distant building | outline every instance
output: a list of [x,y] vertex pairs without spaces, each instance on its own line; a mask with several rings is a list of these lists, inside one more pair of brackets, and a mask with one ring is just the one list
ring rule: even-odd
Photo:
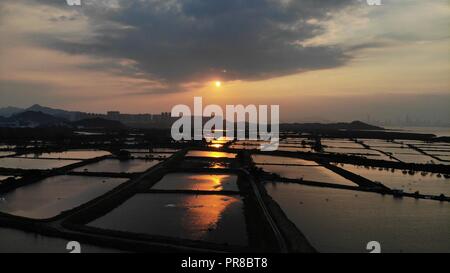
[[118,120],[116,121],[120,120],[120,117],[121,115],[119,111],[108,111],[107,114],[107,118],[111,120]]
[[163,128],[170,127],[173,121],[171,117],[171,112],[163,112],[160,114],[123,114],[118,111],[108,111],[104,117],[106,119],[118,121],[128,126],[133,127],[148,128],[152,127]]

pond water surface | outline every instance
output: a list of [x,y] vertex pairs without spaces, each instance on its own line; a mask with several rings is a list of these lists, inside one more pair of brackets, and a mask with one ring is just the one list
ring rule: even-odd
[[217,191],[227,190],[234,191],[238,191],[237,180],[237,175],[219,174],[205,174],[183,173],[170,173],[165,175],[162,179],[153,186],[152,189],[169,190],[194,190]]
[[100,172],[111,173],[136,173],[143,172],[152,167],[156,165],[161,162],[158,160],[130,159],[130,160],[105,159],[98,162],[94,163],[78,168],[74,169],[74,171],[79,172],[97,172],[102,173]]
[[158,235],[186,239],[207,241],[216,243],[238,245],[247,245],[248,243],[242,198],[223,195],[202,195],[180,194],[137,194],[112,211],[88,224],[90,226],[107,229],[152,235]]
[[54,217],[62,212],[76,207],[106,193],[126,181],[128,179],[116,178],[91,177],[62,175],[48,178],[32,184],[20,187],[14,190],[1,195],[0,206],[0,211],[6,213],[36,219],[44,219]]
[[378,241],[381,245],[381,252],[450,252],[450,203],[427,200],[417,200],[413,198],[396,199],[392,197],[373,193],[305,186],[296,184],[277,184],[267,183],[266,188],[268,192],[281,207],[291,221],[299,228],[314,247],[320,252],[368,252],[365,247],[369,241]]

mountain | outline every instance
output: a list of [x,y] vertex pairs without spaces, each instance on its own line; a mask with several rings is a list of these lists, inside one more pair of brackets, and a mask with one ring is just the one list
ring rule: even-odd
[[88,119],[85,119],[71,123],[74,127],[86,129],[122,129],[127,127],[121,123],[122,122],[117,121],[100,118],[92,118]]
[[352,121],[352,122],[348,124],[348,129],[346,130],[386,130],[382,127],[380,127],[378,126],[372,125],[359,121]]
[[284,130],[301,130],[305,131],[318,130],[384,130],[384,128],[376,126],[371,125],[360,121],[354,121],[349,123],[345,122],[333,123],[323,124],[325,123],[298,123],[280,124],[280,128]]
[[26,111],[11,116],[8,120],[16,122],[24,126],[34,127],[53,126],[67,126],[68,122],[66,119],[61,118],[41,112],[35,111]]
[[10,116],[24,111],[25,110],[21,108],[8,106],[9,107],[0,108],[0,116],[3,117],[10,117]]
[[78,113],[82,113],[81,112],[65,111],[67,110],[56,109],[48,107],[45,107],[38,104],[35,104],[25,110],[28,111],[41,112],[46,114],[65,119],[70,120],[72,120],[73,116]]
[[[37,106],[33,106],[33,109],[44,109],[47,113],[46,113],[39,111],[31,111],[27,110],[13,115],[10,117],[0,117],[0,127],[4,126],[5,127],[33,127],[31,128],[40,127],[71,127],[89,129],[118,129],[127,128],[121,122],[99,118],[84,119],[79,121],[71,122],[64,118],[58,117],[66,115],[59,110]],[[48,114],[48,113],[53,113],[56,115]]]

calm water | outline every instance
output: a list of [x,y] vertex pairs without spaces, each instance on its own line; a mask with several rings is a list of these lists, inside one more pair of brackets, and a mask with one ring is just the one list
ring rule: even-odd
[[419,154],[421,153],[417,151],[408,147],[378,147],[377,149],[387,153],[392,153],[396,154],[397,153],[414,154]]
[[151,158],[164,159],[169,157],[173,155],[172,153],[131,153],[131,156],[135,158]]
[[334,153],[353,154],[372,154],[377,155],[377,151],[376,153],[375,151],[363,148],[345,148],[335,147],[327,148],[329,147],[325,148],[324,147],[324,151],[330,153]]
[[390,154],[399,160],[403,162],[410,163],[423,163],[423,164],[427,163],[431,164],[432,162],[436,162],[437,160],[432,158],[406,146],[402,147],[374,147],[377,149]]
[[155,148],[151,149],[147,148],[148,149],[141,148],[137,148],[135,149],[125,149],[128,151],[132,153],[174,153],[178,151],[178,149],[164,148]]
[[[68,242],[68,240],[54,237],[48,237],[33,233],[30,233],[18,230],[0,227],[0,253],[69,253],[70,251],[65,249]],[[81,242],[81,253],[118,253],[122,251],[95,246]]]
[[229,148],[234,149],[251,150],[256,149],[254,150],[259,149],[260,149],[260,145],[247,145],[237,144],[233,144],[229,146],[231,147]]
[[0,175],[0,181],[5,180],[11,177],[14,177],[12,176],[6,176]]
[[313,161],[300,159],[296,158],[286,157],[275,156],[261,155],[252,155],[252,160],[257,164],[263,163],[268,164],[283,164],[300,165],[311,166],[315,166],[319,165],[317,163]]
[[376,240],[381,243],[382,252],[450,252],[450,203],[427,200],[418,200],[411,198],[396,199],[392,197],[371,193],[313,187],[294,184],[280,184],[274,185],[269,183],[265,186],[268,192],[282,208],[292,222],[300,229],[315,248],[320,252],[367,252],[366,247],[367,242]]
[[18,158],[0,158],[0,167],[4,168],[25,169],[34,169],[43,170],[50,169],[59,168],[80,162],[75,160],[68,160],[46,159],[40,159]]
[[280,151],[297,152],[310,152],[312,151],[311,148],[307,147],[293,147],[279,146],[278,150]]
[[320,166],[290,166],[268,165],[258,165],[265,171],[271,173],[276,173],[282,177],[294,179],[301,179],[310,181],[331,183],[345,185],[354,186],[358,185],[349,180],[339,175],[324,167]]
[[435,147],[435,149],[429,148],[423,148],[421,149],[431,154],[448,155],[450,155],[450,148],[444,148],[446,149],[440,148],[436,149]]
[[400,148],[404,147],[407,148],[407,146],[405,145],[400,144],[386,141],[387,140],[375,139],[357,139],[365,144],[370,146],[371,147],[387,147]]
[[[439,156],[439,157],[441,160],[450,161],[450,155],[445,155],[447,156]],[[439,162],[442,163],[444,162]]]
[[14,152],[4,151],[0,151],[0,157],[6,156],[10,156],[16,154]]
[[437,195],[443,193],[447,196],[450,196],[450,179],[448,179],[443,176],[439,177],[435,174],[430,173],[423,175],[419,172],[413,175],[407,174],[403,174],[403,172],[395,169],[393,173],[391,170],[380,170],[377,168],[366,168],[362,166],[343,164],[343,168],[373,181],[378,181],[393,189],[399,189],[413,193],[417,191],[424,194]]
[[4,199],[0,200],[0,211],[6,213],[30,218],[39,219],[51,218],[59,214],[63,211],[74,208],[106,193],[126,181],[128,179],[116,178],[88,177],[64,175],[51,177],[35,183],[18,188],[1,196]]
[[16,145],[8,145],[0,144],[0,149],[15,149],[16,147]]
[[153,147],[152,152],[161,153],[174,153],[178,151],[179,151],[179,149],[165,148],[154,148]]
[[215,162],[211,161],[207,158],[185,158],[182,162],[180,166],[182,168],[206,168],[219,169],[230,168],[231,164],[228,162]]
[[159,235],[178,238],[207,241],[218,243],[225,243],[235,245],[248,245],[242,199],[236,197],[221,195],[201,195],[179,194],[137,194],[118,207],[104,216],[99,218],[87,225],[101,228],[153,235]]
[[439,163],[439,161],[429,156],[421,154],[403,154],[395,153],[392,155],[401,161],[407,163],[415,163],[428,164],[432,164]]
[[391,157],[381,153],[377,154],[379,155],[363,155],[363,157],[370,159],[376,160],[393,161],[398,162],[398,160],[396,160]]
[[220,152],[212,151],[208,151],[190,150],[186,155],[186,157],[199,157],[218,158],[235,158],[237,155],[234,153]]
[[136,173],[143,172],[156,165],[161,161],[155,160],[150,160],[138,159],[126,160],[122,161],[117,159],[106,159],[104,160],[75,169],[73,171],[82,172],[86,171],[89,172],[124,173]]
[[151,189],[174,190],[197,190],[218,191],[227,190],[238,191],[237,182],[237,175],[228,175],[206,174],[182,173],[171,173],[166,175],[158,182]]
[[450,136],[450,128],[446,127],[385,127],[388,129],[395,131],[417,133],[434,134],[439,137],[442,136]]
[[332,142],[324,140],[322,140],[321,143],[324,146],[326,146],[330,148],[345,148],[350,149],[348,148],[360,149],[364,149],[364,145],[363,147],[361,144],[353,142]]
[[58,152],[51,153],[33,154],[29,154],[23,155],[20,157],[39,158],[55,158],[60,159],[58,158],[65,159],[87,159],[108,155],[110,155],[110,153],[106,151],[96,150],[70,150],[72,151]]

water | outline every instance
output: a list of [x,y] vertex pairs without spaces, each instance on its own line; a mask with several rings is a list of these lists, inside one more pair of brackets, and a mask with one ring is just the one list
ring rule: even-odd
[[186,155],[186,157],[199,157],[218,158],[235,158],[237,155],[234,153],[220,152],[212,151],[208,151],[190,150]]
[[98,136],[105,135],[105,133],[95,132],[78,131],[77,131],[74,131],[74,133],[78,135],[89,136]]
[[429,134],[433,134],[439,137],[444,136],[450,136],[450,128],[448,127],[385,127],[388,129],[394,131],[404,132],[415,133]]
[[357,174],[373,181],[378,181],[393,189],[400,189],[412,193],[418,191],[423,194],[436,195],[443,193],[447,196],[450,196],[450,179],[446,178],[443,176],[439,177],[435,174],[429,173],[424,176],[419,172],[415,173],[414,175],[406,174],[399,170],[394,170],[394,173],[390,170],[381,170],[377,168],[366,168],[361,166],[346,164],[341,164],[342,168]]
[[443,150],[450,150],[450,143],[426,143],[424,144],[412,144],[416,147],[426,149]]
[[132,153],[170,153],[172,154],[180,150],[176,149],[168,148],[152,148],[154,149],[146,148],[134,148],[132,149],[126,149],[126,151],[128,151]]
[[155,160],[134,159],[128,160],[107,159],[103,160],[89,165],[74,169],[74,171],[79,172],[96,172],[103,173],[101,172],[108,173],[137,173],[144,172],[150,168],[158,164],[161,161]]
[[62,212],[76,207],[106,193],[126,181],[128,179],[116,178],[88,177],[63,175],[61,176],[54,176],[32,184],[21,187],[0,196],[3,198],[0,202],[0,211],[6,213],[36,219],[44,219],[56,216]]
[[338,184],[343,185],[354,186],[358,185],[349,180],[339,175],[324,167],[320,166],[290,166],[268,165],[259,165],[263,170],[270,173],[275,173],[285,178],[300,179],[317,182],[322,182]]
[[16,147],[16,145],[8,145],[0,144],[0,149],[4,150],[5,149],[15,149]]
[[0,151],[0,157],[6,156],[10,156],[16,154],[14,152],[2,151]]
[[399,144],[397,143],[389,142],[385,140],[377,139],[357,139],[365,144],[370,146],[371,147],[391,147],[395,148],[408,147],[405,145]]
[[153,147],[152,152],[161,153],[174,153],[178,151],[179,151],[179,149],[167,148],[154,148]]
[[323,149],[325,150],[324,151],[329,153],[333,153],[352,154],[368,154],[377,155],[377,153],[372,150],[367,149],[363,148],[348,148],[334,147],[330,148],[328,147]]
[[[53,237],[43,236],[35,233],[31,233],[13,229],[0,227],[0,253],[69,253],[70,251],[65,249],[69,240]],[[121,251],[113,249],[95,246],[81,242],[81,253],[120,253]]]
[[313,161],[295,158],[287,157],[276,156],[260,155],[252,155],[252,160],[257,164],[265,163],[266,164],[285,164],[300,165],[311,166],[315,166],[319,165],[317,163]]
[[36,154],[29,154],[23,155],[20,157],[39,158],[46,158],[67,159],[89,159],[108,155],[112,155],[110,153],[106,151],[96,150],[69,150],[71,151],[59,152],[46,153]]
[[221,191],[225,190],[234,191],[238,191],[237,180],[238,176],[234,175],[203,174],[185,173],[171,173],[165,175],[162,179],[153,186],[152,189],[169,190],[194,190],[217,191]]
[[0,181],[2,181],[12,177],[14,176],[6,176],[0,175]]
[[370,159],[376,160],[393,161],[398,162],[398,161],[392,158],[391,157],[381,153],[380,153],[376,155],[363,155],[363,157]]
[[304,140],[305,142],[310,141],[306,138],[300,137],[291,138],[293,137],[287,137],[287,138],[280,141],[280,143],[297,143],[301,144]]
[[423,154],[413,149],[406,147],[402,148],[386,147],[380,147],[376,149],[378,149],[384,152],[392,154],[392,156],[403,162],[410,163],[432,164],[432,163],[436,161],[436,160],[429,156]]
[[392,155],[397,158],[399,160],[406,163],[413,163],[430,164],[439,163],[437,160],[429,156],[421,154],[404,154],[396,153]]
[[230,148],[233,149],[250,150],[255,150],[260,149],[260,145],[245,145],[237,144],[234,144],[230,145]]
[[182,161],[182,162],[180,166],[182,168],[206,168],[219,169],[230,168],[231,166],[232,165],[228,162],[212,162],[207,159],[203,158],[187,158]]
[[153,158],[160,159],[164,159],[168,158],[174,154],[171,153],[131,153],[131,156],[134,158],[149,158],[149,159]]
[[438,155],[450,156],[450,150],[431,149],[423,148],[421,150],[429,154]]
[[64,167],[73,164],[78,163],[81,161],[72,160],[68,160],[46,159],[40,159],[18,158],[0,158],[0,168],[24,169],[29,169],[29,170],[33,169],[42,170],[58,168]]
[[282,208],[292,222],[299,228],[314,247],[320,252],[368,252],[365,245],[370,241],[380,241],[382,252],[450,252],[450,203],[427,200],[418,200],[411,198],[396,199],[390,196],[383,196],[378,194],[343,190],[313,187],[294,184],[279,184],[275,185],[267,183],[266,188],[268,192]]
[[441,160],[450,161],[450,155],[445,155],[447,156],[441,156],[437,157],[441,159]]
[[217,243],[248,246],[248,241],[242,201],[240,198],[222,195],[201,195],[179,194],[137,194],[104,216],[99,218],[88,224],[90,226],[107,229],[136,233],[165,236],[170,237],[213,242]]
[[321,141],[321,143],[324,147],[325,146],[332,148],[349,148],[360,149],[364,149],[364,145],[363,147],[361,144],[353,142],[337,142]]
[[403,154],[401,153],[410,154],[420,154],[419,152],[406,146],[402,148],[392,147],[378,147],[377,150],[380,150],[387,153],[391,153],[396,154],[398,153]]
[[312,152],[311,148],[309,147],[300,147],[302,146],[296,147],[291,147],[279,146],[278,151],[295,152]]

